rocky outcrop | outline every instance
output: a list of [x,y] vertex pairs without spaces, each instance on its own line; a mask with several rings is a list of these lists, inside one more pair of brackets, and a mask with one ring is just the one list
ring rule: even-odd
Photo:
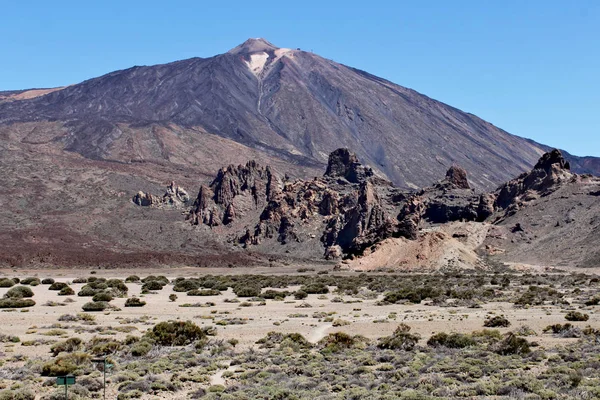
[[571,180],[575,175],[570,172],[570,164],[565,160],[560,151],[556,149],[548,153],[544,154],[536,164],[533,170],[518,177],[502,185],[497,189],[495,207],[506,210],[509,214],[515,212],[525,204],[530,201],[540,197],[546,196],[551,193],[559,187],[561,183]]
[[458,188],[463,189],[471,189],[467,178],[467,173],[464,169],[457,166],[453,166],[446,172],[446,180]]
[[132,198],[133,203],[139,206],[150,207],[161,207],[181,209],[187,207],[190,200],[190,196],[185,189],[175,184],[175,182],[171,182],[167,187],[165,194],[161,197],[140,191]]
[[146,193],[142,191],[140,191],[135,195],[134,195],[132,199],[133,203],[139,206],[143,206],[146,207],[155,205],[159,203],[159,198],[149,193]]
[[[281,243],[287,249],[299,249],[301,255],[318,253],[326,259],[351,258],[371,255],[383,243],[418,241],[429,235],[435,238],[437,233],[454,223],[458,226],[486,221],[501,222],[502,218],[533,200],[551,193],[564,183],[579,178],[570,172],[568,164],[557,150],[544,155],[533,170],[503,185],[494,192],[479,194],[472,189],[465,170],[457,166],[450,167],[442,180],[432,186],[414,191],[402,190],[374,174],[372,169],[361,165],[356,155],[345,149],[339,149],[331,153],[325,175],[309,180],[291,180],[286,176],[283,184],[271,167],[263,167],[254,161],[238,166],[231,165],[218,171],[214,180],[208,185],[201,185],[188,217],[192,224],[214,228],[215,237],[226,235],[229,243],[256,246],[271,251]],[[162,198],[140,192],[133,198],[136,204],[151,206],[175,206],[186,203],[190,198],[184,190],[172,183]],[[461,240],[469,236],[457,231],[452,233],[454,239]],[[522,233],[529,240],[528,232],[515,228],[508,233]],[[478,235],[476,240],[482,241],[485,233]],[[488,229],[483,224],[481,232]]]
[[334,178],[343,178],[351,183],[359,183],[374,175],[373,170],[360,164],[356,155],[352,153],[346,148],[342,148],[330,153],[328,161],[328,165],[324,176]]
[[210,187],[201,187],[192,215],[195,222],[213,226],[220,223],[229,224],[237,218],[238,208],[235,204],[237,198],[247,192],[246,196],[252,196],[257,206],[260,201],[265,201],[257,223],[244,229],[243,234],[234,237],[236,241],[246,246],[259,245],[265,241],[275,240],[282,244],[301,243],[315,237],[314,229],[321,230],[320,237],[326,259],[348,255],[360,255],[368,248],[385,239],[394,237],[417,238],[422,227],[429,224],[439,224],[457,220],[472,221],[486,218],[489,214],[490,205],[487,198],[480,198],[469,186],[466,171],[456,166],[451,167],[444,180],[433,186],[414,193],[404,192],[396,188],[389,182],[375,175],[371,169],[360,164],[356,155],[345,149],[338,149],[329,155],[329,161],[324,177],[307,181],[299,180],[281,186],[275,174],[269,168],[256,170],[256,164],[251,162],[244,167],[222,169]]
[[274,175],[269,167],[264,168],[255,161],[249,161],[246,165],[230,166],[219,170],[216,177],[209,186],[202,185],[200,189],[188,218],[194,224],[204,224],[209,226],[228,225],[232,224],[241,216],[248,212],[258,210],[264,207],[270,199],[277,196],[280,191],[280,182]]

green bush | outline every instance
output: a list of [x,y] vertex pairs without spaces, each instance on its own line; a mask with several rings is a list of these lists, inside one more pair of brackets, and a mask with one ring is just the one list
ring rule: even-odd
[[53,344],[51,348],[51,352],[55,357],[60,353],[64,352],[71,353],[80,350],[82,342],[81,338],[73,337],[75,338],[70,338],[65,341],[60,342]]
[[158,290],[162,290],[164,285],[162,282],[156,281],[146,281],[142,286],[142,292],[154,291]]
[[62,355],[51,361],[43,364],[41,374],[43,376],[62,376],[70,374],[74,374],[78,371],[92,367],[90,360],[92,358],[88,354],[79,352],[69,353],[71,354]]
[[205,332],[191,321],[169,321],[167,322],[162,322],[156,325],[146,334],[148,338],[152,340],[156,343],[163,346],[183,346],[205,338],[206,336]]
[[22,279],[20,283],[24,285],[36,286],[40,284],[41,283],[39,279],[40,278],[30,277],[29,277]]
[[103,311],[109,307],[107,306],[109,306],[107,302],[99,301],[101,302],[91,302],[85,303],[82,307],[83,311],[87,311],[91,312],[98,311]]
[[4,278],[2,279],[0,279],[0,288],[7,288],[11,287],[15,285],[15,283],[12,279]]
[[0,299],[0,308],[22,308],[34,306],[36,304],[34,300],[30,299],[14,298],[6,298],[4,299]]
[[441,346],[451,348],[463,348],[471,346],[475,346],[476,342],[471,335],[466,334],[454,333],[448,334],[444,332],[440,332],[431,336],[427,342],[427,345],[433,347],[437,347]]
[[329,334],[319,341],[319,346],[326,352],[336,352],[353,347],[357,342],[357,338],[342,332],[336,332]]
[[50,285],[49,290],[58,291],[68,286],[66,283],[62,282],[52,282]]
[[285,297],[289,296],[291,292],[285,291],[279,291],[270,289],[260,294],[260,298],[261,297],[265,299],[285,299]]
[[136,275],[129,275],[125,280],[125,282],[130,283],[140,282],[140,277]]
[[329,290],[326,284],[319,282],[315,282],[317,283],[312,283],[304,285],[301,286],[300,290],[305,292],[308,294],[325,294],[329,293]]
[[587,321],[589,318],[589,316],[590,315],[575,311],[570,311],[565,315],[565,319],[569,321]]
[[128,298],[125,302],[125,307],[141,307],[146,305],[146,302],[136,297],[130,297],[132,298]]
[[123,296],[127,294],[129,289],[128,288],[128,287],[122,280],[118,279],[111,279],[106,282],[107,286],[111,289],[112,293],[116,296]]
[[221,294],[222,293],[218,290],[212,289],[194,289],[187,292],[188,297],[189,296],[216,296]]
[[55,280],[52,278],[46,278],[41,281],[41,284],[47,285],[51,285],[51,284],[55,283]]
[[10,390],[6,390],[0,391],[0,400],[35,400],[35,395],[32,391],[27,388],[20,388],[22,389]]
[[495,346],[494,351],[501,355],[524,355],[530,353],[530,347],[529,343],[526,339],[520,338],[511,332],[506,335],[505,339],[500,342]]
[[152,348],[152,343],[146,340],[142,340],[133,344],[131,348],[131,352],[132,356],[137,357],[139,357],[147,355]]
[[33,292],[29,287],[23,286],[17,286],[11,288],[6,292],[5,297],[14,299],[27,298],[33,297]]
[[73,279],[72,283],[75,284],[87,283],[88,282],[87,278],[80,277],[82,278],[77,278]]
[[71,287],[67,286],[66,286],[59,291],[58,295],[61,296],[67,296],[74,295],[75,293],[75,292]]
[[173,290],[173,291],[178,292],[187,292],[191,290],[195,290],[200,288],[202,283],[198,280],[194,279],[185,279],[180,281],[179,281],[174,285]]
[[510,322],[504,317],[500,316],[494,316],[493,318],[487,319],[484,323],[484,327],[506,327],[510,326]]
[[419,335],[411,334],[408,332],[412,329],[408,325],[401,323],[396,329],[392,335],[387,337],[384,337],[379,340],[378,347],[382,349],[403,350],[409,351],[413,349],[419,341],[420,337]]
[[88,284],[83,287],[82,288],[78,293],[77,295],[81,297],[92,297],[97,293],[100,291],[93,288]]
[[261,292],[261,288],[258,286],[250,286],[243,284],[239,284],[241,285],[236,285],[233,289],[234,293],[239,297],[257,297],[259,296]]
[[110,293],[106,292],[99,292],[94,295],[92,299],[95,302],[109,302],[113,300],[113,296]]
[[302,290],[297,290],[299,291],[294,292],[294,298],[297,300],[302,300],[307,298],[309,294]]
[[104,356],[112,354],[118,351],[122,347],[121,343],[112,339],[108,338],[93,337],[86,345],[86,350],[96,356]]
[[171,294],[169,295],[169,299],[171,302],[175,302],[177,299],[177,295],[175,294]]

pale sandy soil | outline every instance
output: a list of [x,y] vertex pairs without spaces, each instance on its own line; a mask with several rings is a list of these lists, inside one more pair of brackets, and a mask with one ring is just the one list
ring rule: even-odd
[[[284,301],[267,300],[265,306],[259,306],[254,302],[251,307],[240,307],[240,303],[227,303],[223,300],[236,298],[231,289],[218,296],[188,296],[184,293],[176,293],[178,297],[174,303],[168,300],[169,295],[174,293],[170,284],[155,294],[140,295],[141,284],[129,283],[129,296],[141,296],[147,303],[146,307],[124,308],[125,298],[116,298],[110,303],[122,309],[117,311],[95,313],[97,325],[117,327],[130,326],[136,327],[130,334],[141,335],[159,321],[176,319],[193,321],[200,326],[213,325],[222,318],[243,318],[247,323],[243,325],[217,326],[217,339],[239,339],[238,349],[257,348],[256,341],[271,331],[302,334],[311,342],[315,343],[330,333],[340,331],[373,339],[390,335],[401,321],[412,327],[412,332],[420,334],[422,346],[434,332],[470,332],[483,329],[484,320],[491,315],[504,315],[513,325],[508,328],[499,328],[503,334],[525,324],[537,332],[537,336],[527,337],[531,341],[537,341],[543,349],[566,344],[577,339],[562,339],[542,334],[543,328],[551,324],[565,323],[564,310],[554,306],[534,307],[528,309],[516,308],[510,303],[498,302],[485,304],[479,308],[429,306],[425,304],[390,305],[382,306],[376,305],[377,299],[363,300],[359,303],[335,303],[330,301],[338,295],[331,293],[324,296],[312,295],[302,301],[296,301],[289,297]],[[63,338],[45,335],[63,314],[76,314],[82,312],[81,306],[92,299],[88,297],[69,296],[74,302],[65,306],[50,307],[44,304],[49,301],[62,302],[67,298],[47,289],[49,285],[32,286],[36,306],[20,311],[0,312],[0,333],[18,336],[23,342],[38,339],[63,340],[67,337],[77,336],[85,340],[96,335],[89,333],[75,333],[72,328],[82,325],[78,322],[64,322],[70,326]],[[17,273],[5,270],[0,272],[0,278],[16,276],[23,278],[27,276],[52,277],[58,281],[69,282],[76,276],[89,276],[89,270],[30,271]],[[41,357],[50,359],[50,345],[30,346],[0,344],[0,351],[11,356],[22,355],[31,358]],[[206,270],[169,270],[135,271],[141,277],[151,274],[163,274],[172,279],[178,276],[190,276],[215,272]],[[315,312],[332,313],[333,318],[348,321],[350,325],[333,327],[331,322],[324,322],[311,316]],[[99,270],[96,275],[124,279],[132,271]],[[573,324],[583,326],[590,325],[596,329],[600,328],[600,319],[593,309],[589,309],[590,321]],[[225,366],[211,377],[211,384],[227,384],[223,376]],[[178,307],[185,303],[200,303],[215,302],[214,307]],[[151,317],[148,322],[129,322],[143,316]],[[84,284],[70,284],[77,294]],[[113,337],[123,339],[128,333],[119,332]],[[220,273],[234,273],[240,271],[224,268]],[[312,308],[295,308],[302,303],[309,303]],[[345,301],[358,300],[349,296],[342,296]],[[9,289],[0,288],[0,298]],[[116,389],[112,388],[108,392],[116,397]],[[286,290],[297,290],[295,286]],[[268,273],[276,272],[267,268]],[[299,314],[307,316],[293,316]]]

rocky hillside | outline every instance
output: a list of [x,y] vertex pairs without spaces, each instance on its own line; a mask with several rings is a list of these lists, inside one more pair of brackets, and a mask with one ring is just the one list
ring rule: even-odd
[[[337,148],[349,147],[378,173],[400,187],[415,188],[431,185],[452,165],[460,165],[468,171],[473,188],[490,190],[499,184],[529,169],[548,148],[543,145],[512,135],[472,115],[380,78],[301,50],[279,48],[262,39],[250,39],[226,53],[208,58],[195,58],[162,65],[135,67],[109,74],[57,90],[40,90],[0,93],[0,139],[74,152],[91,159],[131,163],[140,162],[195,169],[205,174],[223,163],[236,163],[236,154],[258,151],[269,165],[283,165],[284,172],[309,177],[326,166],[328,154]],[[567,156],[574,171],[598,173],[600,169],[597,159]]]

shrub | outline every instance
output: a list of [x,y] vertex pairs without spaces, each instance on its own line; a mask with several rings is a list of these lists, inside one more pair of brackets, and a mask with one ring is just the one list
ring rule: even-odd
[[101,302],[91,302],[85,303],[82,307],[83,311],[95,312],[96,311],[103,311],[109,307],[107,306],[109,306],[107,302],[99,301]]
[[89,391],[92,392],[98,392],[103,389],[103,382],[98,379],[89,376],[85,376],[81,378],[78,378],[77,383],[85,388]]
[[27,388],[23,388],[15,390],[6,390],[0,391],[0,400],[35,400],[35,395],[32,391]]
[[236,285],[233,289],[234,293],[239,297],[257,297],[259,296],[261,292],[261,288],[256,286],[249,286],[241,284],[240,285]]
[[4,299],[0,299],[0,308],[22,308],[34,306],[36,304],[34,300],[30,299],[14,298],[6,298]]
[[27,277],[27,278],[22,279],[20,283],[24,285],[36,286],[40,284],[40,282],[39,278],[31,277]]
[[113,300],[113,296],[109,293],[105,292],[99,292],[94,295],[92,299],[94,303],[95,302],[109,302]]
[[320,282],[316,282],[301,286],[300,290],[305,292],[308,294],[325,294],[329,293],[329,290],[326,284]]
[[487,319],[484,323],[484,327],[506,327],[510,326],[510,322],[504,317],[500,316],[494,316],[493,318]]
[[52,278],[46,278],[41,281],[41,284],[47,285],[51,285],[51,284],[55,283],[55,280]]
[[125,282],[130,283],[139,282],[141,280],[139,276],[135,275],[129,275],[125,280]]
[[146,305],[146,302],[136,297],[130,297],[132,298],[128,298],[125,302],[125,307],[141,307]]
[[466,334],[454,333],[448,334],[444,332],[440,332],[431,336],[427,342],[427,346],[436,347],[442,346],[450,348],[463,348],[476,345],[476,341],[472,337],[471,335]]
[[182,280],[177,282],[173,287],[173,291],[178,292],[186,292],[192,290],[198,289],[202,286],[201,285],[200,281],[195,279],[185,279],[187,280]]
[[29,287],[23,286],[17,286],[11,288],[6,292],[5,297],[14,299],[27,298],[33,297],[33,292]]
[[89,279],[81,277],[79,278],[77,278],[73,279],[72,283],[75,284],[87,283]]
[[42,376],[62,376],[75,373],[77,371],[91,366],[90,361],[90,357],[87,353],[76,352],[60,356],[53,360],[44,364],[41,372]]
[[66,286],[59,291],[58,295],[63,296],[67,296],[74,295],[75,293],[75,292],[71,287],[67,286]]
[[511,332],[505,336],[505,339],[500,342],[495,346],[494,351],[501,355],[524,355],[530,353],[530,347],[529,342],[525,339],[517,336]]
[[65,352],[71,353],[80,350],[82,342],[81,338],[73,337],[75,338],[70,338],[65,341],[56,343],[52,346],[50,350],[54,357],[60,353]]
[[117,352],[121,347],[121,343],[117,341],[108,338],[104,338],[94,337],[88,342],[86,346],[86,350],[97,356],[105,356]]
[[261,348],[275,348],[277,345],[281,348],[289,347],[296,351],[303,349],[308,349],[312,348],[312,344],[305,339],[302,335],[298,333],[294,333],[284,334],[280,332],[272,332],[274,331],[268,333],[266,337],[259,339],[256,343],[261,345]]
[[15,283],[12,279],[4,278],[2,279],[0,279],[0,288],[7,288],[11,287],[15,285]]
[[530,286],[527,291],[515,300],[514,304],[519,306],[530,305],[540,305],[547,301],[551,301],[556,302],[562,299],[563,295],[554,289],[546,287]]
[[285,297],[290,295],[291,294],[287,291],[279,291],[270,289],[260,294],[260,298],[261,297],[265,299],[285,299]]
[[85,285],[78,293],[77,295],[81,297],[93,297],[97,292],[98,294],[98,290],[95,289],[88,285]]
[[66,283],[62,282],[54,282],[50,284],[49,290],[58,291],[68,286]]
[[131,352],[132,356],[139,357],[144,356],[148,354],[152,348],[152,344],[148,341],[146,340],[142,340],[133,344],[131,348]]
[[146,281],[142,286],[142,292],[146,292],[150,291],[161,290],[163,289],[164,284],[158,281]]
[[216,296],[221,294],[222,293],[218,290],[212,289],[194,289],[187,292],[188,297],[189,296]]
[[169,299],[171,302],[175,302],[177,299],[177,295],[175,294],[171,294],[169,295]]
[[588,314],[584,314],[580,312],[574,311],[570,311],[565,315],[565,319],[569,321],[586,321],[590,318]]
[[108,287],[122,292],[128,292],[128,287],[122,280],[118,279],[109,279],[106,283]]
[[308,293],[302,290],[297,290],[299,291],[294,292],[294,298],[297,300],[302,300],[307,298],[308,297]]
[[167,322],[162,322],[156,325],[146,334],[148,338],[163,346],[181,346],[189,344],[201,339],[204,339],[206,335],[202,329],[190,321],[169,321]]
[[338,332],[334,333],[330,333],[319,342],[319,345],[324,348],[325,351],[330,352],[336,352],[353,347],[356,343],[356,338],[342,332]]
[[378,347],[382,349],[404,350],[409,351],[413,349],[417,344],[420,337],[419,335],[414,335],[408,332],[412,329],[408,325],[401,323],[396,329],[392,335],[387,337],[384,337],[379,340]]

